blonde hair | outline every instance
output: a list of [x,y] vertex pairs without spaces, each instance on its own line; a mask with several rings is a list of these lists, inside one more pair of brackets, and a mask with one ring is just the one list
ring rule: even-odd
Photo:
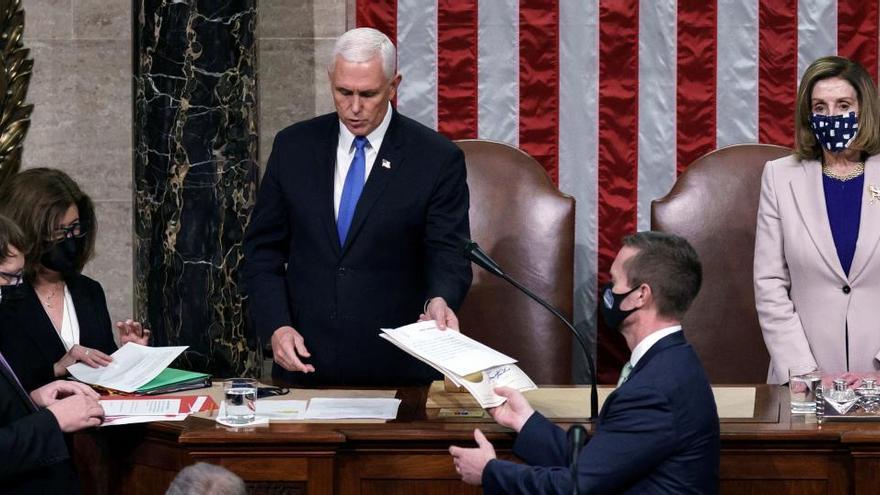
[[820,160],[822,156],[822,148],[816,139],[810,124],[810,118],[812,114],[812,94],[815,84],[821,80],[837,77],[844,79],[856,90],[858,101],[858,133],[848,147],[872,155],[880,153],[880,107],[878,103],[877,88],[867,71],[859,64],[843,57],[829,56],[815,60],[804,72],[798,90],[795,114],[795,153],[801,159],[811,159]]

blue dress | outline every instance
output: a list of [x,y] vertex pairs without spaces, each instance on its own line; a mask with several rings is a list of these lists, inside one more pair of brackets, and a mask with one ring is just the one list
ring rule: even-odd
[[827,214],[838,257],[845,274],[849,275],[849,273],[855,250],[859,231],[862,193],[864,186],[864,173],[856,178],[846,181],[842,181],[823,174],[823,184]]

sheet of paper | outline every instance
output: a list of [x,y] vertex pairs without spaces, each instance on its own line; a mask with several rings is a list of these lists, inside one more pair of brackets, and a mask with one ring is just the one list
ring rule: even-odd
[[107,367],[92,368],[82,363],[77,363],[67,368],[73,377],[82,382],[124,392],[133,392],[154,378],[185,350],[188,346],[164,347],[149,347],[129,342],[112,354],[113,361]]
[[104,410],[106,417],[121,416],[156,416],[175,415],[180,413],[180,399],[123,400],[117,399],[99,400],[99,402]]
[[186,414],[176,414],[178,415],[166,416],[123,416],[108,418],[100,425],[102,427],[129,424],[134,424],[152,422],[181,421],[185,420],[190,415]]
[[447,369],[458,375],[462,376],[488,369],[497,366],[515,363],[516,360],[466,336],[459,332],[438,330],[434,321],[428,321],[415,323],[394,329],[383,329],[384,333],[392,340],[409,349],[423,359]]
[[308,401],[304,400],[256,400],[256,415],[260,417],[266,417],[272,420],[297,420],[302,419],[303,415],[307,408]]
[[482,371],[479,381],[475,381],[470,377],[465,377],[461,380],[461,386],[465,387],[474,397],[483,408],[489,408],[498,406],[504,403],[506,399],[494,393],[494,388],[503,386],[513,388],[522,392],[538,388],[533,382],[517,365],[509,364],[495,367]]
[[312,398],[309,403],[304,415],[304,419],[395,419],[401,400],[389,398]]

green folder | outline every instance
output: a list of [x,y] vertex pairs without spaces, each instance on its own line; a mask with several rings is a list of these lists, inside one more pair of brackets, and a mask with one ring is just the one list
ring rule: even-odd
[[211,387],[211,375],[203,373],[181,370],[169,367],[164,370],[152,380],[135,391],[134,393],[148,395],[161,394],[207,387]]

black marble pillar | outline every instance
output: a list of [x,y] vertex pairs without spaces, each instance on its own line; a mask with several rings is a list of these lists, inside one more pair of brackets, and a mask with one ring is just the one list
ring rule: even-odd
[[243,231],[254,203],[257,178],[256,52],[255,47],[256,0],[135,0],[133,9],[134,57],[134,104],[135,302],[136,314],[151,328],[156,345],[187,345],[191,347],[176,365],[221,376],[259,375],[261,355],[249,333],[243,299],[237,282],[242,256]]

